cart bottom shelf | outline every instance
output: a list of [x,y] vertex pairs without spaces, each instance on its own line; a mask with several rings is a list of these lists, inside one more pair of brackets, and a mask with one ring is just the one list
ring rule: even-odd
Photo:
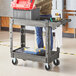
[[[24,53],[24,48],[19,48],[15,50],[14,49],[11,53],[11,57],[13,58],[16,58],[26,60],[37,61],[38,62],[47,63],[47,60],[46,56],[42,56],[30,54]],[[49,56],[48,61],[50,63],[56,59],[59,58],[59,51],[51,51],[51,55]]]

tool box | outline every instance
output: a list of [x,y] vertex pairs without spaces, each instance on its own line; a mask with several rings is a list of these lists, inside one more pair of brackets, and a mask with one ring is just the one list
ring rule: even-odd
[[37,48],[39,49],[24,49],[24,53],[30,54],[34,55],[45,56],[45,51],[46,53],[45,49],[41,48]]
[[33,48],[22,48],[22,49],[15,52],[20,53],[22,52],[28,54],[41,56],[45,56],[45,54],[46,50],[43,48],[31,49]]
[[35,3],[34,5],[35,0],[15,0],[13,1],[12,1],[11,5],[13,9],[13,18],[22,19],[35,20],[41,19],[40,18],[40,9],[38,8],[36,8]]

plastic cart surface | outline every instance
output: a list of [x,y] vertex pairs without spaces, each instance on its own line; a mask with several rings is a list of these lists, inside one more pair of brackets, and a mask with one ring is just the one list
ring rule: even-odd
[[[51,26],[53,28],[51,29],[56,29],[58,27],[62,24],[64,24],[68,22],[70,22],[70,20],[65,20],[67,19],[63,20],[59,21],[61,22],[51,22],[47,20],[46,21],[38,20],[29,20],[19,19],[11,18],[10,21],[10,47],[11,57],[15,59],[16,60],[12,60],[12,62],[15,66],[18,62],[17,58],[18,59],[28,60],[35,61],[45,63],[47,63],[47,65],[45,65],[46,70],[50,70],[50,63],[53,62],[56,66],[59,65],[59,59],[58,61],[60,50],[60,48],[57,48],[57,51],[53,51],[49,49],[51,49],[50,45],[51,46],[50,36],[51,38],[50,31]],[[41,56],[35,55],[24,53],[24,49],[26,46],[26,44],[25,35],[26,37],[25,32],[25,26],[28,26],[26,25],[30,26],[41,27],[45,27],[46,29],[46,47],[45,51],[46,49],[45,56]],[[14,50],[13,49],[13,26],[12,28],[13,24],[21,25],[21,47]]]

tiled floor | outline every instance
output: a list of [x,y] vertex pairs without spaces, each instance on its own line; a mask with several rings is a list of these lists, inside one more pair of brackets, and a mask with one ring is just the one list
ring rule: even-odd
[[[60,60],[61,64],[57,67],[52,64],[52,68],[51,71],[46,71],[44,67],[44,64],[36,62],[28,61],[18,60],[19,62],[17,66],[12,65],[11,60],[10,52],[9,48],[10,47],[6,45],[9,45],[9,32],[4,32],[0,31],[0,76],[76,76],[76,55],[68,55],[71,53],[76,54],[76,39],[70,38],[63,38],[63,45],[61,49],[60,58]],[[27,45],[30,45],[30,47],[34,47],[35,48],[36,46],[35,44],[35,47],[33,46],[35,42],[35,39],[33,34],[27,34]],[[20,45],[19,42],[20,44],[19,39],[20,39],[19,36],[21,34],[17,33],[14,33],[14,45],[18,46],[17,47]],[[62,54],[64,53],[70,53],[68,54]],[[14,48],[16,48],[15,46]]]

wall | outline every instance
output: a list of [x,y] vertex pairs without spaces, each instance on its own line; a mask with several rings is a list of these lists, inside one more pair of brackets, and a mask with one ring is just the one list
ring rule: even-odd
[[8,17],[12,17],[13,15],[12,11],[13,13],[13,11],[11,7],[11,1],[13,0],[0,0],[0,16]]
[[[1,17],[1,27],[9,27],[9,17]],[[21,27],[17,25],[13,25],[14,28],[19,28]]]
[[[73,17],[74,16],[74,12],[71,12],[72,10],[75,10],[76,7],[75,6],[76,5],[76,0],[64,0],[65,2],[64,2],[64,5],[65,7],[64,7],[64,12],[68,12],[66,14],[64,14],[64,18],[69,18],[69,19],[72,19],[70,17]],[[63,27],[63,31],[64,33],[72,33],[73,34],[74,33],[74,28],[72,26],[74,26],[74,24],[73,23],[67,23],[66,26]],[[75,4],[75,5],[74,4]],[[70,12],[70,13],[69,13]],[[70,28],[71,27],[71,28]]]

